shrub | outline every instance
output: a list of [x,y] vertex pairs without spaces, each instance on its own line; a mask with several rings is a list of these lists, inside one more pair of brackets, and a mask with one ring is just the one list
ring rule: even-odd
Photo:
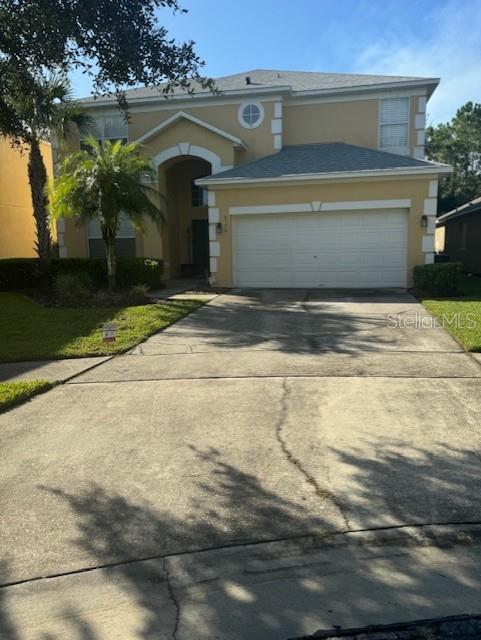
[[81,277],[71,274],[65,273],[61,273],[55,276],[53,288],[56,303],[62,306],[70,307],[85,306],[91,298],[91,291],[87,284],[85,277]]
[[[0,260],[0,290],[7,291],[17,291],[52,288],[57,276],[61,274],[67,274],[74,275],[83,281],[87,286],[91,285],[95,288],[104,288],[107,284],[107,270],[105,260],[94,258],[71,258],[53,259],[47,263],[41,263],[37,258],[21,258]],[[154,289],[162,286],[163,265],[161,260],[136,257],[132,258],[120,257],[117,260],[118,287],[125,288],[143,284]]]
[[90,300],[91,306],[100,307],[112,307],[135,306],[148,304],[150,301],[148,294],[148,288],[144,285],[136,285],[130,289],[119,291],[121,290],[110,291],[107,289],[100,290],[94,293]]
[[53,259],[49,264],[48,271],[52,281],[60,274],[64,274],[73,275],[87,283],[92,287],[96,288],[105,287],[107,282],[107,272],[105,262],[102,258],[66,258],[62,259]]
[[149,289],[144,285],[135,285],[125,292],[125,302],[126,306],[135,306],[148,304],[150,302],[149,295]]
[[18,291],[40,287],[48,281],[48,275],[43,267],[42,263],[37,259],[27,258],[15,258],[11,259],[4,259],[0,260],[0,291]]
[[108,289],[104,289],[95,292],[91,299],[91,305],[94,307],[117,307],[122,306],[122,294],[117,291],[109,291]]
[[145,285],[150,288],[158,288],[162,286],[163,265],[161,260],[146,258],[132,258],[125,257],[117,259],[117,286],[121,288],[138,285]]
[[420,293],[438,296],[455,295],[459,293],[459,279],[462,269],[461,263],[456,263],[438,263],[420,266],[416,266],[413,273],[414,279],[414,288]]

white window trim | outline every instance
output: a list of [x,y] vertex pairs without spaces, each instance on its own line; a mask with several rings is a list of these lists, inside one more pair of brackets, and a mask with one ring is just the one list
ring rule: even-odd
[[[411,96],[407,95],[394,95],[392,96],[387,96],[378,100],[378,149],[382,151],[393,153],[397,153],[401,155],[410,155],[410,144],[411,122]],[[407,121],[399,121],[387,123],[381,123],[382,102],[385,100],[392,100],[394,99],[408,99],[408,116]],[[381,126],[399,125],[400,124],[407,124],[407,142],[406,146],[400,147],[381,147]]]
[[124,122],[125,126],[125,130],[124,135],[118,137],[118,138],[105,135],[105,119],[110,118],[116,116],[122,116],[122,114],[116,113],[117,114],[109,113],[102,113],[96,114],[93,118],[98,134],[98,136],[93,136],[102,143],[106,140],[111,140],[124,139],[128,140],[128,124]]
[[[130,228],[127,230],[124,229],[123,231],[119,228],[116,235],[116,239],[136,239],[136,234],[135,229],[130,222]],[[101,229],[100,227],[100,223],[97,219],[93,219],[98,222],[99,226],[99,231],[97,232],[91,233],[91,229],[88,220],[86,225],[87,229],[87,236],[88,240],[93,239],[102,239]]]
[[[241,103],[238,110],[238,120],[241,126],[246,129],[254,129],[260,126],[264,120],[265,115],[265,111],[262,103],[254,101],[249,100]],[[244,121],[243,116],[243,112],[246,107],[251,105],[256,107],[259,109],[260,115],[259,119],[254,123],[250,125]]]

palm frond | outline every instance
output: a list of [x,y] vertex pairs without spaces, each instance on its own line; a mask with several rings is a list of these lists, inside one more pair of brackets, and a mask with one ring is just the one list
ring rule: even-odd
[[119,141],[106,141],[103,146],[90,134],[85,140],[86,149],[69,155],[61,164],[59,174],[49,191],[50,210],[53,217],[69,217],[76,216],[80,219],[99,218],[101,226],[116,234],[121,214],[127,216],[135,228],[143,230],[144,220],[147,216],[160,228],[164,223],[165,219],[159,204],[158,193],[151,184],[145,184],[145,176],[154,177],[155,173],[148,159],[141,154],[139,145],[134,143],[124,144]]

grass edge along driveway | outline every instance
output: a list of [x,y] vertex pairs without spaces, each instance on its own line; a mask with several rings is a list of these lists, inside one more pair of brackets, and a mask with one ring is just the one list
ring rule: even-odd
[[[24,295],[13,293],[0,293],[0,334],[3,338],[0,342],[0,362],[7,362],[54,359],[107,355],[122,353],[135,346],[149,336],[165,328],[204,304],[201,300],[174,300],[159,304],[118,308],[65,308],[43,307]],[[105,322],[114,322],[117,328],[117,339],[115,343],[103,343],[102,338],[102,327]]]
[[0,413],[17,405],[24,402],[34,396],[50,389],[55,385],[50,382],[42,380],[34,380],[32,381],[26,381],[4,382],[0,383]]
[[481,352],[481,277],[464,275],[461,279],[460,286],[460,295],[456,297],[442,298],[423,298],[422,303],[426,308],[439,322],[443,327],[451,333],[454,337],[468,352]]

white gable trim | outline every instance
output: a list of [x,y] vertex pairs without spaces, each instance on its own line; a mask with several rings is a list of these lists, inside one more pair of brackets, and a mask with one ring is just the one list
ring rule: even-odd
[[183,111],[179,111],[140,137],[135,141],[138,143],[144,143],[161,131],[167,128],[183,118],[216,134],[228,140],[237,146],[240,146],[246,149],[246,146],[242,140],[214,126]]
[[203,147],[186,142],[181,142],[160,152],[151,158],[151,162],[155,167],[159,167],[163,163],[172,158],[186,155],[198,157],[208,161],[211,165],[213,174],[229,170],[232,166],[222,164],[221,158],[213,152]]

